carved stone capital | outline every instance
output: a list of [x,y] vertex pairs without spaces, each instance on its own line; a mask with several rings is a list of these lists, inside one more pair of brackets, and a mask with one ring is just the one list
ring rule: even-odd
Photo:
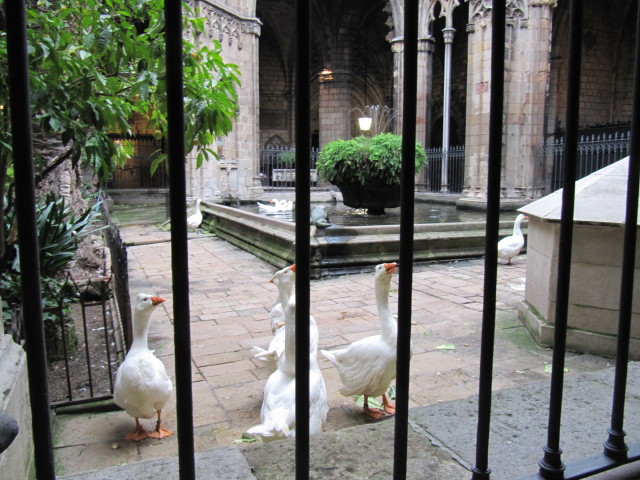
[[[470,33],[474,32],[477,26],[484,27],[488,27],[487,19],[492,9],[492,0],[469,0],[470,16],[471,21],[467,26],[466,31]],[[527,6],[524,0],[507,0],[506,7],[507,25],[522,28],[528,28],[528,19]],[[539,2],[557,2],[557,0],[536,0]]]
[[418,51],[420,52],[424,52],[433,53],[434,51],[435,45],[435,41],[433,37],[429,37],[427,38],[422,38],[418,40]]
[[455,33],[455,28],[444,28],[442,31],[443,35],[444,43],[453,43],[453,41]]
[[404,39],[401,37],[397,37],[393,39],[392,39],[390,43],[391,43],[391,49],[393,53],[402,53],[404,49]]

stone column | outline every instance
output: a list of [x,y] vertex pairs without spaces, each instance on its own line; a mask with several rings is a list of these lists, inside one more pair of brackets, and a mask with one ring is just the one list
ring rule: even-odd
[[432,61],[434,45],[434,39],[430,36],[429,38],[419,39],[418,47],[417,98],[416,139],[425,147],[427,143],[427,133],[430,120],[430,100],[432,89]]
[[238,88],[238,115],[228,136],[217,138],[211,148],[219,154],[219,160],[211,159],[199,167],[193,151],[188,155],[187,186],[188,196],[217,201],[222,200],[233,201],[241,199],[254,199],[261,193],[262,189],[259,179],[259,70],[258,51],[261,22],[255,18],[240,16],[209,4],[201,3],[201,14],[205,19],[206,34],[199,37],[197,43],[211,45],[214,40],[221,41],[223,61],[239,65],[241,84]]
[[444,55],[444,75],[443,98],[443,136],[442,140],[443,156],[441,178],[441,193],[449,193],[448,184],[448,159],[449,141],[450,119],[450,106],[451,102],[450,98],[451,88],[451,69],[452,47],[455,29],[451,27],[443,28],[444,46],[445,50]]
[[394,65],[393,66],[393,106],[401,114],[396,116],[393,122],[393,128],[395,133],[399,134],[402,132],[403,106],[404,57],[404,41],[402,37],[396,37],[391,42],[391,47],[393,54]]
[[[509,208],[517,208],[544,194],[544,164],[537,154],[537,147],[544,139],[545,102],[549,83],[550,65],[552,9],[556,6],[556,0],[531,0],[527,6],[522,2],[511,2],[507,7],[507,29],[506,36],[504,127],[501,184],[501,206]],[[488,164],[488,129],[491,44],[490,7],[479,0],[470,1],[469,50],[469,66],[467,98],[467,122],[465,154],[465,190],[459,204],[485,208]]]
[[331,71],[325,70],[319,74],[319,144],[321,149],[328,142],[339,139],[347,139],[351,138],[350,129],[351,93],[351,72],[345,71]]
[[488,164],[489,114],[490,94],[489,96],[491,45],[491,26],[490,9],[485,3],[478,0],[470,1],[470,22],[467,26],[468,40],[468,60],[466,114],[465,149],[465,186],[459,204],[464,206],[484,208],[486,204]]
[[[434,41],[433,37],[428,37],[418,39],[418,48],[417,95],[416,138],[425,148],[428,143],[428,134],[431,128],[431,106],[432,84],[432,66],[434,45]],[[426,187],[429,181],[426,167],[420,171],[416,172],[416,185]]]
[[508,97],[509,107],[507,111],[506,122],[507,147],[506,156],[509,160],[505,174],[504,183],[507,188],[507,195],[522,199],[526,203],[545,194],[544,159],[537,154],[537,147],[544,141],[546,101],[550,85],[553,9],[557,4],[557,0],[536,0],[529,2],[528,12],[513,9],[509,22],[508,32],[512,33],[513,54],[510,60],[510,69]]

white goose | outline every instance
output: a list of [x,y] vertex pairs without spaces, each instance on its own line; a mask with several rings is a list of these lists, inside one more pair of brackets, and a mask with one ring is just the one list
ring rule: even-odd
[[201,199],[197,199],[195,205],[195,212],[187,218],[187,227],[193,229],[198,229],[203,221],[203,215],[200,208]]
[[[131,347],[124,360],[117,372],[114,390],[114,402],[131,416],[135,418],[136,428],[123,439],[138,441],[147,437],[162,438],[173,434],[161,426],[161,412],[173,389],[173,384],[167,373],[164,365],[148,347],[148,334],[151,312],[165,300],[155,296],[139,293],[137,297],[133,314],[133,339]],[[139,418],[152,418],[157,414],[156,428],[148,434],[140,423]]]
[[513,229],[513,234],[504,238],[499,241],[497,246],[498,252],[498,257],[507,260],[507,265],[511,265],[511,259],[519,254],[525,243],[524,235],[521,230],[521,222],[528,217],[523,214],[519,214],[516,218]]
[[250,349],[253,357],[265,362],[268,371],[272,373],[276,370],[281,360],[285,347],[285,331],[284,326],[285,322],[283,305],[287,305],[294,289],[295,281],[295,264],[284,268],[275,273],[269,281],[278,287],[279,294],[270,312],[270,323],[274,336],[267,350],[254,346]]
[[375,397],[382,396],[384,411],[390,414],[395,413],[395,406],[390,404],[386,394],[391,382],[396,376],[397,322],[390,311],[389,302],[390,283],[392,276],[398,269],[397,263],[386,263],[375,266],[375,293],[381,331],[380,335],[367,337],[350,344],[347,348],[333,351],[321,350],[322,354],[336,366],[343,385],[339,393],[346,396],[364,395],[364,411],[368,416],[378,419],[383,415],[382,410],[368,407],[368,397]]
[[285,212],[292,211],[293,207],[293,201],[287,201],[283,199],[272,199],[269,204],[264,204],[260,202],[257,202],[258,208],[260,212],[269,213],[280,213]]
[[[261,412],[261,423],[249,429],[247,433],[260,436],[263,441],[268,441],[295,436],[295,391],[296,385],[295,358],[296,347],[295,342],[295,313],[296,309],[295,296],[292,296],[285,309],[285,355],[282,362],[270,376],[264,388],[264,397]],[[310,339],[309,404],[309,434],[315,434],[321,432],[323,423],[326,419],[328,410],[326,386],[317,362],[317,324],[310,316]]]

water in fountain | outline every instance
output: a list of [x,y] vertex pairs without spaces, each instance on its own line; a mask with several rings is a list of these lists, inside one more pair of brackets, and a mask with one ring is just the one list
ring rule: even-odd
[[[387,208],[384,215],[366,215],[366,209],[355,209],[347,206],[340,202],[336,203],[328,202],[326,203],[313,203],[312,208],[316,205],[322,205],[326,208],[330,222],[336,225],[347,226],[399,225],[401,208]],[[486,212],[473,210],[456,209],[456,205],[419,202],[415,204],[414,218],[415,224],[440,223],[483,222],[486,218]],[[250,212],[269,217],[293,222],[295,213],[291,211],[287,212],[271,213],[259,212],[257,205],[242,205],[242,209]],[[508,212],[502,219],[508,220],[515,215]]]

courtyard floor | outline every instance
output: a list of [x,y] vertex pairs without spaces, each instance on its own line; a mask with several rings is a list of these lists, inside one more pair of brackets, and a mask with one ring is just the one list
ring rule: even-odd
[[[252,358],[249,351],[254,344],[266,349],[272,336],[267,315],[278,291],[269,281],[276,268],[214,236],[190,234],[189,245],[190,298],[195,447],[198,452],[211,447],[237,444],[245,431],[259,421],[263,390],[268,374],[261,362]],[[483,259],[414,265],[410,408],[477,395],[482,317]],[[58,415],[55,419],[54,438],[56,469],[59,475],[103,468],[153,458],[177,455],[177,435],[160,440],[125,441],[121,438],[132,429],[134,422],[125,412]],[[550,375],[551,350],[537,346],[517,319],[517,306],[524,296],[527,257],[521,254],[510,267],[501,263],[498,268],[497,321],[493,388],[497,390],[547,379]],[[168,299],[153,315],[148,341],[175,380],[169,234],[150,224],[122,224],[123,239],[131,245],[128,249],[131,294],[152,293]],[[318,323],[321,349],[334,349],[379,332],[372,273],[361,273],[311,281],[311,311]],[[353,400],[339,395],[340,383],[336,369],[320,355],[319,361],[328,390],[330,409],[324,431],[328,432],[373,421],[365,417]],[[610,360],[590,355],[568,353],[566,359],[567,375],[602,369],[613,364]],[[177,430],[175,393],[163,412],[164,425],[171,430]],[[397,310],[397,277],[392,283],[391,308]],[[147,420],[144,425],[151,430],[154,421]]]

